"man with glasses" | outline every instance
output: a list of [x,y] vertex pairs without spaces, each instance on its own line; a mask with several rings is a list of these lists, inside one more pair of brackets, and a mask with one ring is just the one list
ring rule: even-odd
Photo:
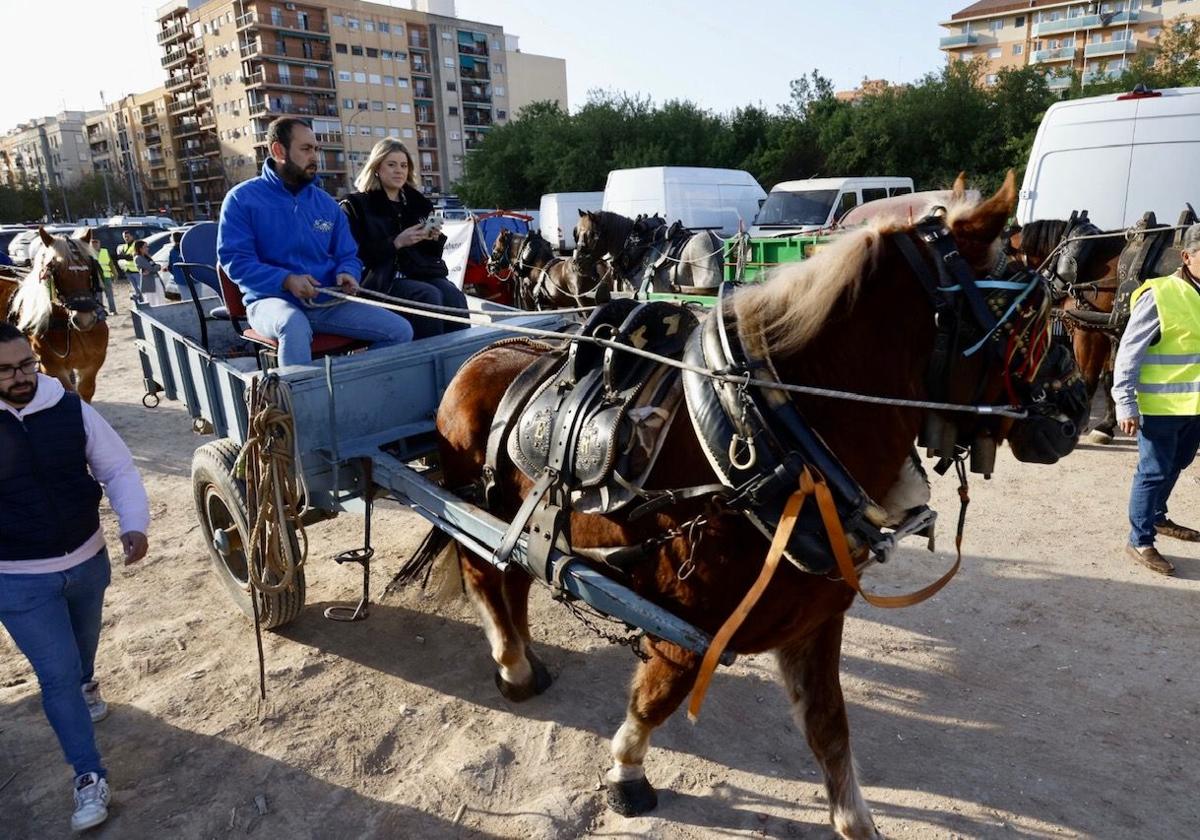
[[135,563],[147,554],[148,500],[128,448],[96,410],[52,377],[38,374],[38,360],[25,336],[12,325],[0,321],[0,622],[32,666],[40,684],[43,708],[68,762],[73,765],[75,807],[70,825],[79,832],[106,820],[109,792],[92,725],[105,717],[108,710],[94,678],[94,663],[99,639],[104,592],[112,575],[97,506],[105,492],[119,520],[125,564]]

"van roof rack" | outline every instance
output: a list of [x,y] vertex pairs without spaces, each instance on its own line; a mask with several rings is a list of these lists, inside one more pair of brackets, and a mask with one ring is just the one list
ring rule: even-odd
[[1117,96],[1117,101],[1132,100],[1136,99],[1161,97],[1162,93],[1149,88],[1143,83],[1139,83],[1128,93]]

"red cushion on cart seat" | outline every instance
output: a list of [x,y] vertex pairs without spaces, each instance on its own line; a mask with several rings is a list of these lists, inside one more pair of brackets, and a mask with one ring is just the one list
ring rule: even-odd
[[[311,347],[312,357],[316,357],[337,352],[346,352],[366,348],[368,344],[362,341],[332,334],[316,333],[313,337]],[[249,328],[242,331],[243,337],[247,339],[271,348],[277,348],[278,342]]]

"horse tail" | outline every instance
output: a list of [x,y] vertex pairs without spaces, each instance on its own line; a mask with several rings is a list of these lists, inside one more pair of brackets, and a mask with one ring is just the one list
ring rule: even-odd
[[[420,579],[423,587],[429,588],[434,603],[439,605],[447,603],[461,595],[464,591],[461,567],[454,540],[442,530],[432,527],[409,560],[404,563],[386,587],[387,591],[410,584]],[[427,587],[432,577],[434,586]]]

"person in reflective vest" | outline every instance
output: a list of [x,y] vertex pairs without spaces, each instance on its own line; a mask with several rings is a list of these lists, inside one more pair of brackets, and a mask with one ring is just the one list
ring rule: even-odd
[[137,269],[135,262],[136,253],[134,245],[136,238],[130,230],[122,231],[123,240],[122,244],[118,245],[116,251],[116,263],[118,275],[123,277],[127,274],[137,274]]
[[1182,470],[1190,466],[1200,447],[1200,279],[1200,224],[1187,229],[1182,240],[1180,269],[1175,274],[1148,280],[1134,292],[1131,302],[1131,316],[1120,343],[1114,367],[1113,395],[1122,432],[1138,436],[1138,463],[1132,484],[1129,506],[1131,530],[1126,552],[1131,559],[1161,574],[1173,575],[1175,566],[1154,547],[1157,534],[1191,542],[1200,541],[1200,531],[1174,522],[1167,517],[1167,502]]
[[94,231],[89,229],[83,239],[94,251],[101,270],[103,290],[106,300],[108,311],[113,314],[117,313],[113,288],[113,280],[116,273],[113,257],[107,248],[103,246],[99,238]]

